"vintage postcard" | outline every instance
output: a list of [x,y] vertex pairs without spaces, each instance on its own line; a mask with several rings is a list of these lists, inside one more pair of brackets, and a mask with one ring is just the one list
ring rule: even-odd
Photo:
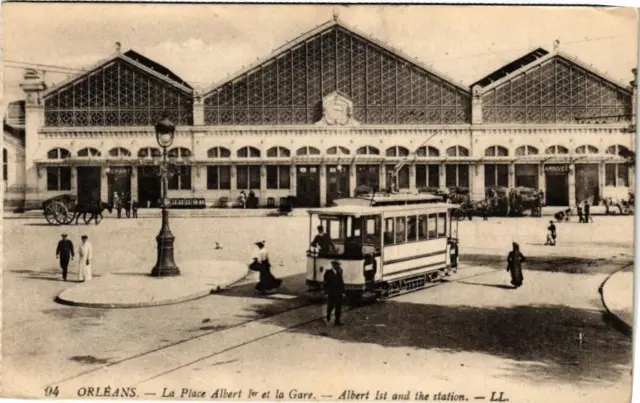
[[638,19],[636,10],[619,8],[439,6],[4,3],[3,8],[3,201],[2,398],[268,401],[563,402],[629,402],[631,397]]

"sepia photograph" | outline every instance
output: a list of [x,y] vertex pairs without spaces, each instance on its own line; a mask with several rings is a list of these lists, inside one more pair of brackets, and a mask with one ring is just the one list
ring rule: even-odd
[[631,402],[632,357],[638,32],[637,9],[617,7],[472,6],[468,5],[12,3],[2,4],[3,161],[1,398],[69,400],[368,401],[548,403]]

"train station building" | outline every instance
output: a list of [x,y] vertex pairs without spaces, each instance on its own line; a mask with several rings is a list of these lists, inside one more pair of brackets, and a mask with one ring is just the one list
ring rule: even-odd
[[177,126],[175,139],[169,152],[172,167],[169,182],[169,198],[205,198],[208,206],[218,205],[221,199],[236,200],[241,191],[254,191],[262,206],[295,195],[300,206],[324,206],[338,196],[351,196],[360,185],[386,189],[396,163],[407,160],[396,176],[398,190],[416,193],[422,188],[468,187],[475,199],[483,198],[486,186],[525,186],[544,190],[547,205],[567,206],[613,193],[626,194],[633,190],[635,171],[621,155],[635,148],[635,134],[628,130],[635,121],[635,85],[619,83],[594,69],[587,60],[578,60],[558,50],[535,49],[469,86],[418,62],[411,57],[335,19],[302,35],[251,66],[204,91],[197,91],[171,71],[133,50],[116,52],[76,77],[49,88],[36,71],[26,71],[22,85],[26,100],[10,104],[4,122],[3,173],[6,208],[36,208],[46,199],[65,193],[77,194],[79,201],[98,198],[110,202],[114,192],[129,194],[143,206],[155,206],[160,197],[159,154],[153,127],[165,111]]

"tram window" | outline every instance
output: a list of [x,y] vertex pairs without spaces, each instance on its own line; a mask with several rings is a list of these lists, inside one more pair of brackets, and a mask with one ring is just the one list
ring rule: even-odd
[[417,234],[416,227],[416,216],[411,216],[407,217],[407,242],[415,241],[416,239]]
[[428,239],[432,239],[436,238],[437,234],[436,214],[429,214],[428,219]]
[[446,235],[446,213],[439,213],[438,216],[437,225],[437,229],[438,237],[445,237]]
[[342,238],[342,226],[340,221],[336,220],[327,220],[325,226],[326,227],[331,239],[334,240],[341,240]]
[[418,221],[418,240],[422,240],[427,239],[427,216],[425,215],[420,215]]
[[394,219],[392,218],[387,218],[385,221],[384,243],[386,245],[392,245],[394,242]]
[[406,232],[405,217],[396,217],[396,230],[395,243],[397,244],[406,242]]
[[380,243],[379,238],[379,218],[367,218],[366,220],[364,229],[365,231],[364,243],[372,244],[379,248]]

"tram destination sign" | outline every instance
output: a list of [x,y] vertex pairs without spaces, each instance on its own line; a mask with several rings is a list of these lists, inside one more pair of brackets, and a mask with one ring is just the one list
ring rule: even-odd
[[567,164],[550,164],[544,166],[544,172],[547,173],[568,173],[569,171],[569,165]]

